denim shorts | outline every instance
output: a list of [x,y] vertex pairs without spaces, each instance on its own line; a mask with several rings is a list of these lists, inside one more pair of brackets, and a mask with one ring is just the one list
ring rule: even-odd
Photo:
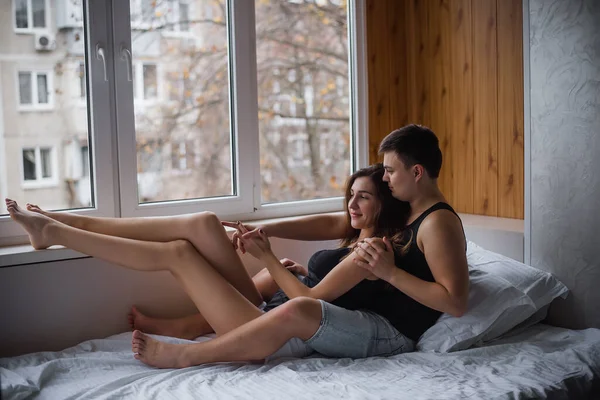
[[285,357],[302,358],[316,352],[328,357],[339,358],[362,358],[380,356],[390,356],[414,350],[415,345],[414,341],[400,333],[388,320],[371,311],[361,310],[348,310],[320,300],[322,315],[319,328],[312,337],[305,341],[298,338],[291,339],[281,348],[265,360],[267,361]]

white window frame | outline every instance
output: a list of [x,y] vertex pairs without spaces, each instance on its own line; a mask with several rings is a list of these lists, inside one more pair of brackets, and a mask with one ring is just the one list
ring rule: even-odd
[[[21,185],[22,189],[37,189],[54,187],[58,186],[59,181],[58,170],[58,160],[56,147],[52,145],[37,145],[33,146],[21,146],[20,159]],[[24,171],[23,154],[24,150],[34,150],[35,157],[36,180],[26,180]],[[50,149],[50,164],[52,173],[50,177],[46,178],[42,178],[42,163],[41,150],[44,149]]]
[[[48,111],[54,109],[54,73],[52,69],[26,68],[17,68],[15,83],[16,81],[17,103],[17,109],[24,112],[31,111]],[[31,104],[21,104],[21,91],[19,79],[19,74],[26,73],[30,74],[31,84]],[[46,75],[46,79],[48,94],[48,103],[39,103],[38,92],[38,84],[37,79],[38,75]]]
[[[129,78],[127,51],[131,51],[131,28],[128,1],[108,0],[101,2],[86,2],[84,19],[87,27],[86,50],[86,62],[91,120],[90,147],[92,151],[91,174],[94,208],[72,211],[88,215],[132,217],[141,216],[167,216],[211,210],[224,219],[239,219],[248,220],[281,217],[343,210],[342,192],[339,197],[268,204],[262,204],[260,185],[261,180],[258,125],[256,42],[254,0],[228,0],[228,39],[230,51],[229,70],[231,81],[229,106],[231,110],[230,130],[234,147],[232,154],[232,171],[234,178],[233,196],[143,204],[138,204],[137,187],[137,167],[133,83]],[[351,169],[355,170],[368,164],[366,53],[365,26],[366,0],[349,1],[349,38],[351,49],[349,53],[350,95],[350,125],[352,154]],[[27,239],[20,228],[4,215],[0,220],[0,244],[5,237],[12,240],[17,236]],[[157,64],[158,100],[162,99],[162,67]],[[142,84],[137,86],[143,91],[143,70],[137,74]],[[98,56],[97,48],[104,49],[104,59]],[[112,26],[112,32],[108,32],[108,26]]]
[[[343,210],[342,192],[339,197],[268,204],[262,204],[260,189],[261,175],[259,161],[259,147],[256,66],[256,40],[254,2],[246,0],[229,0],[228,5],[229,32],[231,48],[230,73],[232,77],[230,106],[232,110],[231,126],[234,145],[232,167],[234,183],[234,195],[229,196],[156,203],[138,204],[137,188],[135,184],[137,171],[134,154],[136,141],[132,102],[125,91],[133,83],[127,81],[127,71],[122,64],[116,69],[117,109],[120,193],[121,216],[129,217],[175,215],[206,210],[213,211],[222,218],[234,218],[247,220]],[[349,1],[349,28],[348,37],[353,50],[349,52],[350,91],[353,101],[349,102],[350,114],[351,144],[353,151],[351,163],[353,171],[368,164],[367,113],[365,27],[365,0]],[[113,21],[115,25],[114,42],[131,46],[131,28],[124,13],[116,13]]]
[[27,12],[28,28],[18,28],[16,20],[16,0],[12,0],[12,11],[11,16],[13,23],[13,28],[16,33],[24,33],[28,34],[46,32],[50,29],[50,17],[49,15],[51,10],[49,6],[49,0],[44,0],[45,14],[45,26],[41,27],[33,28],[33,21],[32,0],[26,0],[27,4]]
[[[104,51],[105,58],[108,63],[114,50],[108,39],[109,33],[106,25],[88,22],[102,20],[109,21],[110,17],[105,2],[86,2],[84,19],[87,25],[87,37],[85,43],[86,49],[89,56],[86,63],[86,70],[91,108],[88,112],[90,123],[89,143],[92,147],[90,180],[94,182],[92,189],[92,196],[94,207],[83,209],[72,209],[71,212],[84,215],[110,217],[118,216],[117,182],[114,178],[116,159],[116,148],[113,142],[115,137],[109,133],[114,131],[110,116],[115,102],[111,100],[110,83],[114,78],[111,68],[106,68],[106,77],[103,61],[96,56],[97,50],[96,45],[100,46]],[[64,252],[28,252],[21,256],[0,257],[0,266],[44,261],[55,260],[63,258],[82,257],[79,253],[68,251]],[[0,246],[28,243],[28,237],[21,227],[7,215],[0,215]],[[20,105],[20,98],[15,97],[16,107]],[[18,71],[15,76],[17,83],[17,88],[16,92],[18,96]],[[32,70],[29,68],[18,68],[24,71]],[[21,178],[23,173],[19,171]],[[5,194],[10,197],[10,193]]]

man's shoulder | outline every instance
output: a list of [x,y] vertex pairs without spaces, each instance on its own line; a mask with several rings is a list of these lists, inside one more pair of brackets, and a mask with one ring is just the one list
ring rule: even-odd
[[439,209],[428,215],[422,222],[419,230],[426,232],[443,232],[445,231],[456,232],[457,230],[462,231],[462,224],[460,219],[453,211],[446,209]]

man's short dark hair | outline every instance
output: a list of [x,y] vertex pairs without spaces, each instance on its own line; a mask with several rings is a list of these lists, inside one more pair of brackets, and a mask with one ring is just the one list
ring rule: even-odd
[[438,178],[442,163],[442,154],[439,145],[439,140],[432,130],[424,126],[411,124],[393,131],[384,138],[379,147],[379,154],[390,152],[394,152],[407,167],[411,167],[418,164],[423,166],[431,178]]

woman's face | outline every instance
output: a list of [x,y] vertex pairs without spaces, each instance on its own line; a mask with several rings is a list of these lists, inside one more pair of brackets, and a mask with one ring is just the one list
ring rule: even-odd
[[354,182],[351,188],[350,197],[348,201],[348,210],[351,220],[351,224],[354,229],[369,229],[374,228],[376,222],[376,218],[380,208],[380,202],[377,197],[377,193],[375,185],[369,177],[359,177]]

